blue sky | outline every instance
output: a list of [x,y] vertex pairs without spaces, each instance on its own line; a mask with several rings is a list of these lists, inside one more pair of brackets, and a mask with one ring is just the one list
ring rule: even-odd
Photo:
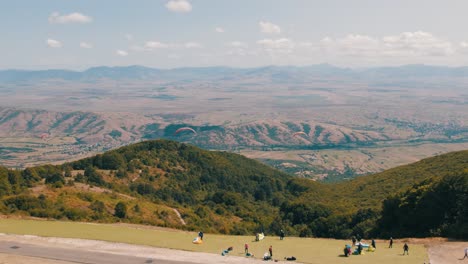
[[418,63],[453,66],[468,65],[468,15],[468,0],[391,0],[329,0],[325,1],[305,0],[143,0],[126,1],[116,0],[2,0],[0,30],[2,37],[0,44],[0,68],[44,69],[50,68],[82,69],[99,65],[141,65],[164,68],[223,65],[237,67],[253,67],[267,65],[306,65],[324,63],[350,67],[363,67],[387,65],[398,65]]

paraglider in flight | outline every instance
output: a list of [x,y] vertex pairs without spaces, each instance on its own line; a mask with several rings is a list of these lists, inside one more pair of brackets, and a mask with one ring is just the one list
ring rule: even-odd
[[177,129],[174,133],[174,135],[176,135],[181,132],[184,131],[190,131],[194,133],[195,135],[197,134],[195,130],[189,127],[184,127]]
[[39,137],[43,140],[47,139],[49,136],[49,134],[47,133],[42,133]]
[[302,135],[307,136],[307,134],[305,132],[301,131],[299,132],[297,132],[293,133],[293,137],[294,136]]

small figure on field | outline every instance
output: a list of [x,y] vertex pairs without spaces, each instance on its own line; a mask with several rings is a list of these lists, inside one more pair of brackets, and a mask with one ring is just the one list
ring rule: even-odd
[[245,252],[246,254],[250,252],[248,252],[249,250],[249,246],[246,242],[244,248],[245,248]]
[[273,255],[272,251],[272,247],[270,244],[269,251],[270,257],[274,256]]
[[463,258],[463,259],[468,258],[468,247],[466,247],[464,251],[465,253],[464,257]]
[[392,237],[390,237],[389,248],[392,248],[393,244],[393,240]]
[[373,248],[376,248],[376,244],[374,239],[372,239],[371,244]]
[[204,235],[202,231],[200,231],[198,235],[199,236],[202,241],[203,239],[203,235]]
[[280,233],[280,240],[283,240],[285,236],[285,234],[283,230],[281,230]]
[[354,246],[356,243],[356,237],[354,236],[352,236],[352,245]]
[[409,247],[406,242],[403,247],[404,251],[403,255],[405,255],[405,252],[408,256],[409,254],[408,249],[409,251]]

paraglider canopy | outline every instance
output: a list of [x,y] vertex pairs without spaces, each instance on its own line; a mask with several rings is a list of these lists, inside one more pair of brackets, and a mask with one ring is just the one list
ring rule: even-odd
[[307,134],[305,132],[301,131],[299,132],[297,132],[293,133],[293,137],[294,136],[302,135],[307,136]]
[[197,134],[195,130],[189,127],[184,127],[177,129],[174,133],[174,135],[176,135],[181,132],[184,131],[188,131],[192,132],[196,135]]
[[49,134],[47,133],[42,133],[42,135],[41,133],[39,137],[43,140],[44,140],[49,137]]

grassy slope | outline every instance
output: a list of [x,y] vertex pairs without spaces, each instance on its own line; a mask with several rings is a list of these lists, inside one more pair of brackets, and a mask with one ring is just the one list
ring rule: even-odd
[[369,207],[380,208],[382,201],[390,195],[405,191],[413,186],[414,184],[433,177],[442,177],[468,169],[468,151],[459,151],[445,154],[421,160],[421,161],[407,165],[401,166],[373,175],[362,176],[352,180],[329,185],[338,200],[339,198],[358,203],[360,207]]
[[4,233],[73,238],[77,238],[101,240],[186,250],[191,251],[220,254],[222,250],[230,246],[235,248],[229,255],[242,256],[244,243],[249,243],[251,252],[259,259],[272,244],[274,257],[280,259],[284,257],[294,255],[301,263],[379,263],[383,264],[398,263],[424,263],[427,259],[427,254],[423,245],[410,245],[411,255],[402,257],[402,244],[395,243],[392,250],[381,244],[377,244],[378,251],[372,253],[368,253],[362,256],[352,256],[348,258],[340,257],[343,248],[349,241],[340,240],[287,237],[282,241],[277,237],[266,237],[264,241],[254,242],[254,236],[227,236],[206,234],[203,245],[195,245],[190,243],[197,233],[171,230],[167,229],[156,229],[136,228],[124,226],[103,224],[92,224],[71,222],[0,219],[0,232]]

